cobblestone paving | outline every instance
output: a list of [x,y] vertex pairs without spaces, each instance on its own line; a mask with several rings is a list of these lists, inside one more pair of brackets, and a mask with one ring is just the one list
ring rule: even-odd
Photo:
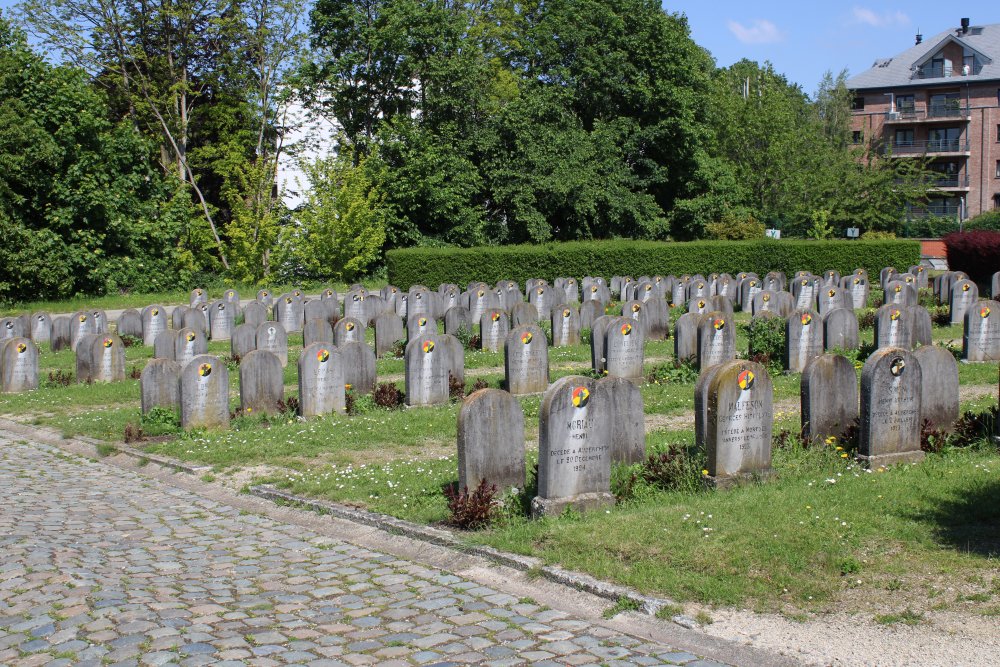
[[385,555],[238,510],[120,469],[68,455],[46,445],[0,437],[0,664],[7,665],[285,665],[442,665],[446,664],[633,665],[677,664],[691,667],[718,664],[660,645],[647,643],[444,572]]

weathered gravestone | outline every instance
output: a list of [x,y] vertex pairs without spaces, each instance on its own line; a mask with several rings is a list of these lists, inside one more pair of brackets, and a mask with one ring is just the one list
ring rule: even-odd
[[[175,331],[185,327],[185,316],[191,310],[187,306],[179,305],[174,307],[171,313],[171,325]],[[154,343],[155,345],[155,338]]]
[[[92,334],[97,334],[98,330],[94,321],[90,314],[82,311],[75,312],[70,320],[70,346],[73,351],[76,351],[79,340],[83,335]],[[0,331],[10,331],[13,327],[8,327],[6,321]]]
[[610,492],[611,446],[613,421],[608,402],[608,392],[598,391],[596,380],[580,376],[568,376],[558,380],[546,391],[540,407],[539,432],[538,495],[532,500],[532,513],[534,517],[559,515],[568,507],[582,511],[613,505],[614,499]]
[[470,334],[473,329],[473,325],[471,321],[471,311],[462,306],[454,306],[446,311],[444,321],[445,329],[445,333],[451,335],[457,335],[460,330],[464,327]]
[[447,403],[449,399],[449,376],[452,369],[452,357],[442,336],[437,334],[425,334],[410,340],[406,347],[405,354],[405,383],[406,405],[411,406],[435,405]]
[[334,345],[334,329],[326,319],[314,319],[307,320],[303,329],[303,346],[305,347],[315,343],[325,343],[329,345]]
[[192,308],[193,307],[199,304],[204,304],[208,302],[208,296],[207,291],[202,288],[196,288],[190,293],[189,304]]
[[88,333],[80,336],[77,342],[75,353],[75,360],[76,382],[81,384],[92,382],[91,378],[93,363],[93,343],[99,335]]
[[242,359],[250,352],[256,349],[256,327],[250,324],[243,323],[235,328],[230,342],[232,357]]
[[929,345],[933,344],[933,331],[932,320],[929,311],[924,307],[917,305],[906,307],[909,312],[911,320],[911,346],[924,345]]
[[26,335],[37,345],[50,342],[52,338],[52,319],[48,312],[34,312],[30,318],[30,328]]
[[[150,347],[153,346],[156,338],[161,332],[168,329],[168,320],[166,311],[162,306],[156,305],[152,305],[144,308],[141,314],[141,336],[143,340],[143,345]],[[118,335],[122,335],[120,331]]]
[[301,300],[289,294],[285,294],[278,298],[275,304],[275,318],[277,323],[281,325],[286,333],[295,332],[300,332],[304,325],[304,306]]
[[95,333],[107,333],[109,330],[109,324],[106,313],[102,310],[93,310],[89,312],[93,321],[93,325],[95,329]]
[[915,286],[907,283],[903,280],[892,280],[887,284],[883,299],[883,305],[894,304],[902,306],[910,306],[917,305],[918,301],[917,291]]
[[544,392],[549,384],[548,348],[545,333],[535,323],[517,327],[509,332],[504,342],[505,362],[505,386],[508,392],[515,395],[531,394]]
[[261,289],[256,293],[255,303],[256,303],[262,306],[266,309],[273,307],[274,301],[274,296],[269,289]]
[[853,309],[857,310],[865,308],[867,304],[870,288],[867,278],[861,275],[855,274],[850,276],[846,276],[842,278],[841,285],[843,289],[847,290]]
[[[303,314],[304,326],[312,320],[321,320],[326,321],[329,325],[330,321],[331,310],[329,300],[317,299],[310,299],[303,302]],[[333,312],[339,316],[339,309],[334,308]]]
[[1000,301],[987,300],[978,302],[966,312],[964,319],[963,342],[963,360],[970,362],[984,362],[1000,360]]
[[713,366],[721,364],[736,357],[736,340],[735,323],[723,313],[718,311],[705,313],[698,322],[697,337],[697,368],[702,372]]
[[181,407],[180,414],[182,427],[186,429],[199,428],[227,428],[229,424],[229,386],[228,369],[217,357],[209,355],[199,355],[181,369],[180,392]]
[[613,318],[606,315],[596,318],[592,324],[591,341],[591,351],[592,367],[595,372],[600,373],[604,373],[606,369],[606,355],[605,348],[607,327]]
[[53,318],[52,325],[52,332],[50,342],[52,351],[59,351],[70,347],[70,317],[66,316]]
[[676,360],[681,362],[696,359],[698,352],[698,326],[701,316],[694,313],[686,313],[676,320],[674,332],[674,355]]
[[276,355],[281,363],[282,367],[286,367],[288,359],[288,348],[287,333],[283,326],[277,322],[268,322],[259,326],[256,331],[256,349],[268,351]]
[[279,405],[284,400],[284,387],[282,366],[276,355],[266,350],[254,350],[246,355],[242,360],[239,367],[239,379],[241,406],[244,412],[251,413],[277,414],[280,410]]
[[208,310],[210,306],[207,304],[200,304],[194,308],[190,308],[185,314],[182,328],[188,328],[196,330],[203,334],[207,335],[209,330]]
[[428,313],[416,313],[410,315],[407,322],[407,340],[412,340],[426,334],[434,334],[438,333],[437,322]]
[[[364,343],[366,338],[366,327],[364,323],[352,317],[345,317],[337,321],[335,326],[332,327],[331,338],[332,343],[339,347],[345,344],[353,342],[359,342]],[[314,340],[310,342],[319,342],[319,340]]]
[[928,287],[929,275],[925,267],[917,265],[909,266],[909,273],[916,277],[916,285],[917,289],[923,289]]
[[16,393],[35,390],[39,388],[39,371],[38,366],[39,352],[37,347],[29,338],[20,336],[0,341],[0,393]]
[[780,292],[768,290],[764,290],[757,293],[754,297],[751,305],[750,312],[755,316],[762,312],[772,312],[781,315],[782,317],[786,316],[784,312],[784,302],[779,296]]
[[195,358],[199,356],[207,354],[208,348],[207,340],[202,332],[198,330],[187,328],[177,331],[174,340],[174,350],[173,359],[183,367]]
[[811,359],[824,353],[822,320],[813,310],[799,310],[792,314],[786,321],[786,336],[784,362],[784,369],[791,373],[801,372]]
[[143,339],[145,345],[145,337],[143,333],[143,327],[142,316],[138,310],[134,309],[125,309],[119,316],[116,323],[116,333],[122,337],[126,336],[139,338]]
[[244,325],[247,325],[255,329],[264,323],[268,321],[268,307],[257,300],[246,305],[243,310],[244,320]]
[[396,342],[405,340],[405,334],[401,318],[393,312],[385,312],[375,318],[373,322],[374,330],[375,348],[376,356],[380,357],[394,348]]
[[124,346],[120,338],[114,334],[99,334],[90,343],[90,368],[89,379],[93,382],[115,382],[124,381],[126,373],[126,367]]
[[227,289],[223,294],[222,300],[232,307],[230,312],[233,312],[239,308],[240,304],[240,297],[237,291],[233,289]]
[[969,280],[958,280],[951,287],[949,303],[950,321],[952,325],[963,323],[965,313],[969,310],[972,309],[978,300],[978,289],[975,283]]
[[605,368],[608,376],[624,378],[633,381],[642,381],[644,374],[643,370],[644,354],[644,332],[642,326],[629,318],[612,318],[605,331],[605,342],[604,346]]
[[224,300],[220,300],[213,303],[208,311],[209,315],[209,326],[210,338],[213,340],[230,340],[235,323],[234,305]]
[[530,305],[534,306],[537,312],[538,321],[549,319],[554,299],[552,289],[546,286],[540,286],[531,290],[528,294],[528,301]]
[[178,331],[169,329],[160,333],[154,342],[153,349],[153,358],[158,359],[175,360],[175,348]]
[[356,394],[361,395],[371,394],[375,386],[377,377],[376,372],[376,358],[373,350],[363,342],[349,342],[337,347],[342,361],[344,384],[350,386]]
[[874,334],[874,343],[876,348],[900,347],[910,349],[912,345],[913,316],[911,311],[904,307],[892,304],[880,307],[875,313]]
[[725,488],[746,479],[769,475],[771,467],[771,446],[773,419],[773,386],[765,368],[754,362],[743,360],[734,360],[712,368],[700,378],[696,387],[695,404],[696,437],[699,445],[705,449],[708,458],[706,482],[720,488]]
[[801,421],[803,437],[807,442],[823,441],[830,437],[840,438],[854,422],[859,415],[859,404],[857,376],[853,363],[846,357],[834,354],[823,354],[812,359],[803,371],[800,388]]
[[639,463],[646,459],[644,414],[642,394],[636,384],[621,378],[607,377],[599,380],[594,391],[606,399],[610,411],[611,427],[611,459],[613,463]]
[[483,389],[475,392],[465,399],[459,412],[457,434],[459,489],[475,490],[484,479],[487,485],[495,485],[500,491],[513,487],[520,490],[525,488],[525,452],[523,411],[518,400],[508,393],[497,389]]
[[877,349],[867,360],[862,371],[859,449],[858,459],[869,468],[899,463],[917,462],[925,458],[920,446],[921,405],[923,377],[919,363],[909,350],[899,347]]
[[853,350],[859,348],[859,323],[853,309],[845,308],[838,308],[827,313],[823,319],[823,342],[825,350]]
[[831,311],[837,309],[853,309],[853,302],[849,293],[835,286],[829,285],[825,285],[818,293],[818,312],[821,317],[825,317]]
[[554,308],[551,312],[552,347],[560,347],[580,344],[580,318],[575,306],[564,304]]
[[579,313],[581,331],[584,329],[591,329],[593,325],[594,320],[605,315],[604,306],[600,301],[588,300],[581,305]]
[[304,417],[319,416],[335,412],[343,414],[346,410],[346,397],[342,358],[338,350],[328,343],[318,342],[304,348],[298,359],[298,386],[299,414]]
[[913,353],[921,371],[922,381],[919,388],[921,396],[921,423],[926,420],[937,430],[951,432],[960,415],[959,394],[959,374],[957,361],[949,350],[940,346],[928,345],[917,348]]
[[180,378],[182,367],[177,363],[169,359],[152,359],[147,363],[140,376],[141,409],[143,414],[147,414],[154,408],[160,408],[180,412]]
[[815,277],[809,276],[810,277],[798,278],[792,285],[792,293],[795,298],[795,308],[798,310],[812,310],[816,308],[819,282]]
[[762,284],[760,280],[754,277],[750,277],[740,282],[739,295],[740,295],[739,302],[743,311],[750,311],[752,307],[755,295],[762,290]]
[[532,304],[525,302],[518,302],[511,310],[511,326],[514,327],[531,324],[537,324],[541,319],[537,309]]
[[490,308],[483,312],[480,318],[480,349],[485,351],[498,352],[502,349],[505,340],[510,328],[508,316],[504,311],[497,308]]

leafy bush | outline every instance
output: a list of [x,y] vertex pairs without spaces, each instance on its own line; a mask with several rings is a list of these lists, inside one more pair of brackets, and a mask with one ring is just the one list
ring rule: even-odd
[[803,269],[817,273],[833,268],[844,274],[862,267],[875,276],[885,265],[908,266],[919,263],[920,242],[905,240],[858,241],[805,241],[764,239],[751,241],[700,241],[685,243],[616,240],[470,248],[412,248],[391,250],[387,254],[388,281],[404,290],[414,284],[437,285],[443,283],[464,284],[476,279],[491,283],[505,278],[522,282],[534,277],[552,280],[559,276],[610,275],[642,275],[753,271],[762,275],[772,270],[790,273]]
[[669,444],[662,449],[651,451],[643,462],[616,470],[612,485],[612,490],[617,499],[621,501],[639,498],[643,495],[642,491],[667,491],[683,489],[693,491],[699,488],[701,475],[699,471],[703,462],[697,459],[683,445]]
[[699,374],[696,364],[694,360],[675,360],[655,366],[647,375],[647,382],[651,384],[687,384],[695,382],[698,378]]
[[371,396],[376,406],[390,410],[396,409],[402,406],[404,401],[404,395],[394,383],[384,382],[376,385]]
[[487,527],[491,521],[498,490],[496,484],[489,484],[483,478],[474,491],[470,492],[467,486],[460,490],[456,489],[457,485],[450,485],[444,490],[448,502],[449,516],[448,523],[453,526],[465,530],[474,530]]
[[[896,235],[892,232],[876,230],[865,231],[861,236],[861,240],[868,241],[883,241],[896,239]],[[869,271],[869,275],[873,272]],[[878,271],[874,272],[878,274]]]
[[708,238],[714,240],[741,240],[762,239],[765,235],[765,225],[757,220],[750,214],[741,215],[734,213],[728,213],[723,215],[720,221],[706,224],[704,228]]
[[968,274],[971,280],[981,284],[988,283],[992,275],[1000,266],[1000,232],[994,231],[979,230],[968,232],[958,232],[946,235],[943,239],[946,246],[948,264],[950,269],[954,271],[963,271]]
[[449,372],[449,397],[453,400],[462,400],[465,395],[465,382]]
[[972,218],[965,223],[964,229],[968,231],[981,230],[985,230],[1000,231],[1000,209],[992,209]]
[[782,318],[758,318],[742,326],[747,336],[749,345],[748,353],[751,358],[765,365],[773,363],[780,363],[784,353],[785,345],[785,333],[786,321]]
[[467,390],[467,395],[470,395],[475,392],[489,387],[488,381],[484,378],[478,377],[472,387]]
[[120,337],[124,348],[141,347],[143,344],[143,340],[138,337],[129,335],[125,335]]
[[51,388],[63,386],[68,386],[72,384],[74,380],[74,375],[72,371],[65,371],[61,370],[51,371],[48,374],[48,378],[44,385],[47,388]]

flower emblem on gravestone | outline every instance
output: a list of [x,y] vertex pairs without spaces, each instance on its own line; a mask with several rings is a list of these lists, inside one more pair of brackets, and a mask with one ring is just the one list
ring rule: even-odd
[[890,371],[893,376],[898,377],[904,372],[905,366],[905,361],[901,357],[897,357],[892,360],[890,366]]
[[209,363],[204,363],[199,366],[198,372],[201,377],[205,377],[209,376],[212,372],[212,365]]
[[755,380],[755,375],[751,370],[747,369],[742,371],[738,376],[738,384],[743,392],[752,388]]
[[297,290],[296,289],[293,293],[295,297],[301,296],[301,291]]
[[762,301],[766,302],[770,301],[771,298],[770,294],[766,294],[766,293],[762,295]]
[[569,310],[568,308],[563,310],[562,315],[563,318],[569,318],[571,314],[570,308]]
[[500,312],[496,311],[494,311],[491,315],[491,320],[494,322],[500,321],[499,320],[501,316]]
[[317,358],[318,362],[322,363],[326,363],[330,356],[330,352],[326,349],[320,349],[317,353]]
[[158,316],[159,312],[159,310],[155,308],[151,311],[152,316]]
[[427,324],[427,318],[425,317],[422,317],[418,318],[417,323],[419,327],[425,327]]
[[721,318],[718,318],[713,320],[713,326],[715,330],[722,330],[725,326],[725,320]]
[[641,311],[641,305],[639,304],[633,304],[631,309],[633,313],[637,313]]
[[286,297],[285,300],[286,304],[291,304],[293,301],[294,300],[290,297]]
[[227,298],[232,298],[234,295],[235,294],[231,291],[227,292]]
[[[87,316],[85,315],[80,315],[79,318],[79,322],[83,323],[87,321]],[[8,324],[8,328],[12,328],[12,324]]]
[[187,342],[192,342],[196,339],[196,334],[192,331],[191,331],[186,334],[185,338]]
[[803,326],[807,326],[811,324],[812,320],[812,315],[809,313],[803,313],[800,318]]
[[23,354],[27,349],[27,348],[26,344],[22,343],[18,343],[17,347],[17,351],[19,354]]
[[806,280],[802,280],[801,283],[802,286],[806,286],[808,283],[808,281]]
[[902,288],[902,286],[900,285],[896,285],[894,289],[894,290],[896,293],[900,293]]
[[979,312],[980,317],[984,319],[990,317],[991,309],[987,306],[982,306]]
[[[356,325],[352,322],[346,322],[345,325],[345,330],[349,332],[354,330],[355,326]],[[423,318],[420,319],[423,320],[420,325],[423,326],[426,322],[427,321]]]
[[830,289],[828,292],[828,296],[831,297],[835,297],[836,295],[836,290],[834,289]]
[[633,328],[631,324],[626,323],[621,326],[621,334],[624,336],[628,336],[632,333]]
[[332,290],[328,290],[327,289],[326,294],[328,297],[332,296]]
[[698,283],[696,286],[696,288],[700,290],[704,288],[704,284],[702,283]]
[[905,280],[906,283],[908,284],[912,284],[913,280],[914,279],[910,276],[907,276]]
[[917,270],[918,273],[920,273],[924,272],[924,268],[922,267],[918,267]]
[[263,297],[267,297],[268,296],[268,292],[266,291],[262,291],[261,294]]
[[544,288],[538,287],[535,294],[542,295],[544,294]]
[[594,284],[591,288],[591,292],[594,293],[595,293],[598,291],[598,287],[595,285]]
[[965,292],[969,291],[969,290],[971,286],[969,283],[965,283],[962,287],[962,291]]
[[14,326],[13,322],[7,322],[5,325],[5,326],[8,330],[12,330],[14,327]]
[[103,341],[103,347],[106,348],[110,348],[112,347],[114,343],[112,339],[110,338],[104,338]]
[[901,315],[901,313],[898,309],[894,309],[890,311],[890,321],[894,321],[898,320]]
[[217,310],[222,311],[226,310],[225,309],[225,304],[221,303],[220,302],[217,306]]
[[433,351],[435,347],[435,345],[433,341],[428,340],[423,343],[422,348],[423,353],[429,353]]
[[521,334],[521,342],[526,345],[530,343],[533,338],[533,334],[529,331],[527,331]]
[[572,396],[572,402],[575,407],[580,408],[585,407],[589,401],[590,393],[588,389],[582,385],[573,389]]
[[481,290],[481,289],[477,291],[477,295],[480,299],[481,298],[485,295],[485,290]]
[[650,291],[652,290],[652,285],[647,284],[645,287],[645,291],[649,292]]
[[700,300],[697,302],[697,306],[700,310],[701,309],[705,308],[706,303],[704,300]]
[[857,285],[861,282],[860,278],[856,278],[853,280],[853,284]]
[[196,295],[201,296],[203,293],[204,292],[200,289],[196,289]]
[[750,287],[755,287],[757,284],[757,282],[753,280],[752,279],[749,283]]

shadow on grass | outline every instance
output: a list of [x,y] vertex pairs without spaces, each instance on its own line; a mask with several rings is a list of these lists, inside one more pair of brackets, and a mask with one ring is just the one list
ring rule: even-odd
[[973,488],[958,492],[951,498],[941,498],[936,505],[910,513],[908,518],[924,523],[934,525],[935,537],[944,546],[949,546],[959,551],[991,558],[1000,557],[1000,481],[991,480],[982,483]]

